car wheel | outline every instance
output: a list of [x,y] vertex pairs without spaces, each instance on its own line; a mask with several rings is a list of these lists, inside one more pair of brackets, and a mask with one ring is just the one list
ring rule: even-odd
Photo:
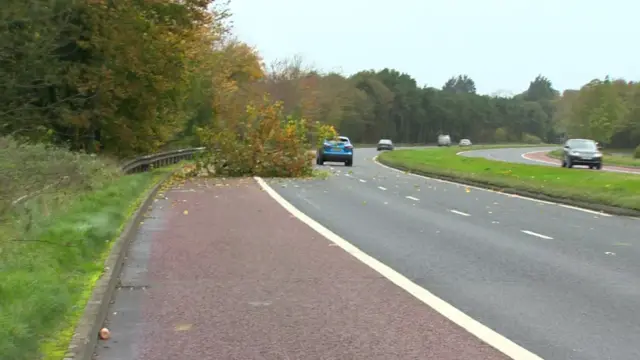
[[567,165],[565,160],[562,160],[561,167],[565,168]]
[[353,160],[349,160],[345,161],[345,166],[351,167],[353,163]]
[[599,164],[594,167],[598,170],[601,170],[602,168],[602,164]]
[[567,168],[572,168],[573,166],[573,165],[570,159],[567,159],[566,164]]
[[319,165],[323,165],[324,162],[321,156],[318,156],[316,159],[316,164]]

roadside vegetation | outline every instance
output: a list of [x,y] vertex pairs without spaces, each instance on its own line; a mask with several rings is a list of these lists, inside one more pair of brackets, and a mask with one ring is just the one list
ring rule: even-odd
[[[627,150],[607,150],[605,149],[602,151],[603,155],[603,165],[610,165],[626,167],[640,167],[640,158],[634,157],[634,153],[632,153]],[[555,150],[548,153],[549,156],[557,159],[562,160],[563,158],[563,152],[560,148],[559,150]]]
[[527,165],[460,156],[456,155],[458,148],[436,148],[438,149],[398,150],[381,154],[377,159],[383,164],[414,173],[425,175],[465,181],[498,189],[523,191],[533,195],[542,195],[556,199],[566,199],[595,204],[600,204],[636,210],[640,210],[640,184],[636,175],[613,173],[601,171],[570,169],[555,167]]
[[75,322],[82,312],[93,285],[103,271],[103,264],[111,245],[130,214],[134,211],[148,190],[171,170],[167,169],[130,176],[123,176],[114,161],[43,144],[25,145],[6,138],[0,138],[0,271],[2,278],[0,285],[0,351],[3,359],[62,359],[72,335]]

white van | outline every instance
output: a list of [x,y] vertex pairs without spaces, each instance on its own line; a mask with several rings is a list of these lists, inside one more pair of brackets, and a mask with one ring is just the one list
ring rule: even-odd
[[438,138],[438,146],[450,146],[451,144],[451,139],[449,135],[439,135]]

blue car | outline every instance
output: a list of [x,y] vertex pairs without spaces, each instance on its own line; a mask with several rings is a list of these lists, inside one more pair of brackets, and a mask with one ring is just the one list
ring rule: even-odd
[[345,166],[352,166],[353,162],[353,152],[354,148],[349,139],[349,138],[340,135],[337,140],[324,140],[323,146],[317,150],[316,163],[319,165],[323,165],[325,161],[334,162],[344,162]]

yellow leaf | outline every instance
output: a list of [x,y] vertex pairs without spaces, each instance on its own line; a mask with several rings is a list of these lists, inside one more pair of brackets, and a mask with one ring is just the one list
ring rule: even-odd
[[175,331],[187,331],[191,329],[192,325],[190,324],[182,324],[175,327]]

